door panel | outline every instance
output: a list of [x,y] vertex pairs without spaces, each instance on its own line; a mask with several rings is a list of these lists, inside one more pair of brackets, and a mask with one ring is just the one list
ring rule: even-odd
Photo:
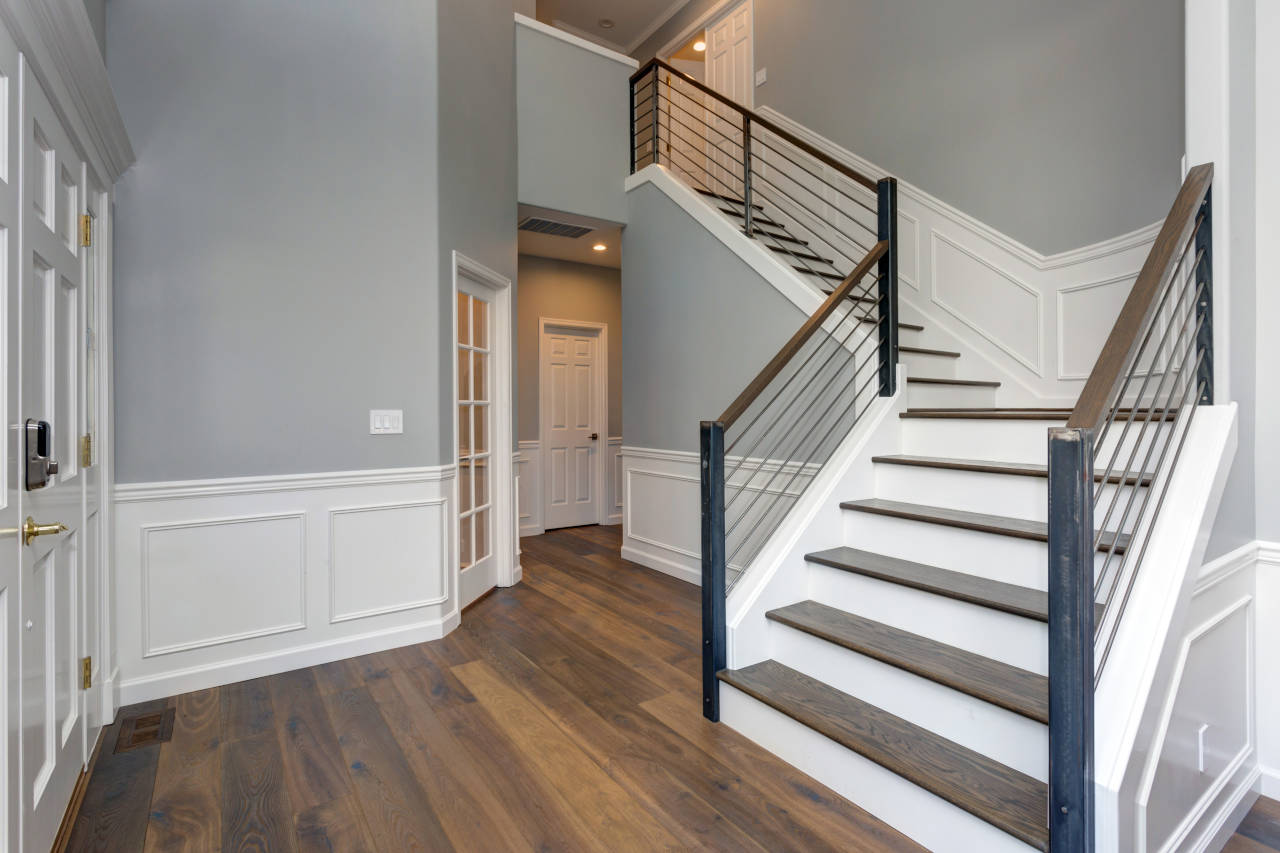
[[544,416],[542,435],[546,465],[544,493],[544,527],[548,529],[598,523],[595,488],[600,426],[595,424],[597,351],[598,338],[592,335],[563,333],[552,330],[545,332],[542,348],[546,386],[541,393]]
[[82,212],[84,168],[37,81],[23,65],[21,76],[24,174],[21,303],[21,393],[17,422],[46,421],[51,425],[50,455],[60,466],[44,487],[22,493],[23,513],[41,524],[63,524],[67,532],[39,537],[22,549],[23,583],[22,665],[24,842],[27,849],[46,849],[52,841],[84,761],[86,748],[84,698],[78,683],[85,620],[81,553],[84,479],[76,453],[82,401],[83,281],[77,223]]
[[491,295],[482,288],[470,286],[465,278],[459,278],[457,335],[459,431],[458,453],[460,597],[463,607],[497,584],[497,573],[493,545],[492,516],[493,472],[490,434],[492,426],[492,390],[490,381],[494,317]]
[[[748,108],[752,107],[754,89],[751,44],[752,31],[750,2],[745,2],[707,29],[706,69],[708,86],[738,104]],[[731,194],[740,195],[743,189],[738,178],[742,168],[728,154],[740,154],[742,142],[741,119],[737,113],[719,102],[710,101],[708,105],[714,129],[713,137],[731,139],[732,143],[709,150],[715,164],[713,170],[717,184],[731,188]]]

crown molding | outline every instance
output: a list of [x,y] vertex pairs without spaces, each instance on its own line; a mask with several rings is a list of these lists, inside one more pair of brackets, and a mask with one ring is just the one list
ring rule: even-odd
[[135,155],[109,83],[107,69],[82,0],[3,0],[0,4],[0,19],[7,27],[80,152],[108,188],[135,162]]

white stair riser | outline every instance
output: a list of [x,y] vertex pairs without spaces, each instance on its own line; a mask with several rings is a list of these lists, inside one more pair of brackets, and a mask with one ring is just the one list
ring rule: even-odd
[[[844,543],[851,547],[910,560],[1014,584],[1044,590],[1047,584],[1047,546],[1043,542],[1015,537],[974,531],[948,526],[862,512],[846,511],[844,523]],[[1099,554],[1095,561],[1095,571],[1101,570],[1104,554]],[[1112,559],[1113,568],[1120,557]]]
[[900,362],[906,365],[908,376],[917,376],[937,378],[951,378],[956,376],[957,358],[907,352],[900,352]]
[[1025,853],[1033,849],[984,821],[955,806],[728,685],[720,685],[721,721],[750,739],[936,853]]
[[1047,626],[1042,622],[819,564],[810,564],[810,599],[847,612],[873,619],[879,622],[1043,675],[1047,673]]
[[1042,781],[1047,781],[1047,726],[950,688],[779,623],[772,621],[769,628],[777,661],[826,684]]
[[[1042,521],[1047,520],[1047,478],[886,464],[876,465],[876,497],[881,498]],[[1117,486],[1100,484],[1096,505],[1101,509],[1096,521],[1100,526],[1101,519],[1117,492]],[[1120,505],[1113,514],[1114,524],[1107,529],[1113,529],[1122,517],[1123,506],[1133,489],[1124,487]],[[1122,529],[1128,532],[1137,513],[1136,507]]]
[[907,392],[907,403],[909,408],[977,408],[994,407],[997,389],[983,386],[937,385],[907,382],[906,386]]
[[[1064,420],[1040,421],[984,419],[903,418],[902,449],[903,454],[1046,464],[1049,428],[1064,426]],[[1109,462],[1120,434],[1106,436],[1098,461],[1099,474]],[[1125,451],[1117,459],[1118,467],[1128,463],[1135,444],[1136,433],[1132,432],[1124,438]],[[1169,425],[1151,425],[1142,445],[1146,448],[1158,429],[1167,429]],[[1133,458],[1132,465],[1136,468],[1142,465],[1145,457],[1141,451]],[[1147,467],[1153,466],[1159,452],[1158,448]]]

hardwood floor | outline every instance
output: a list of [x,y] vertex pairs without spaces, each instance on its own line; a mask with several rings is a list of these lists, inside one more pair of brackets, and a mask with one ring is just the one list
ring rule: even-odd
[[121,716],[171,707],[177,712],[171,741],[113,755],[119,721],[108,730],[68,847],[74,851],[269,851],[546,850],[904,851],[922,848],[729,729],[706,722],[700,715],[698,589],[619,558],[619,529],[589,526],[522,540],[524,580],[518,587],[495,591],[464,613],[462,626],[445,639],[121,709]]
[[1241,824],[1235,835],[1231,838],[1223,849],[1223,853],[1273,853],[1280,850],[1280,802],[1262,796],[1258,800]]

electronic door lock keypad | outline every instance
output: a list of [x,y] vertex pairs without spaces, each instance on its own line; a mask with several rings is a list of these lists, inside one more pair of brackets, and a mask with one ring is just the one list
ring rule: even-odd
[[25,486],[28,491],[43,488],[48,484],[49,478],[57,474],[59,469],[58,461],[51,459],[53,443],[51,426],[48,422],[29,419],[25,423],[24,434],[25,456],[26,460],[25,471]]

